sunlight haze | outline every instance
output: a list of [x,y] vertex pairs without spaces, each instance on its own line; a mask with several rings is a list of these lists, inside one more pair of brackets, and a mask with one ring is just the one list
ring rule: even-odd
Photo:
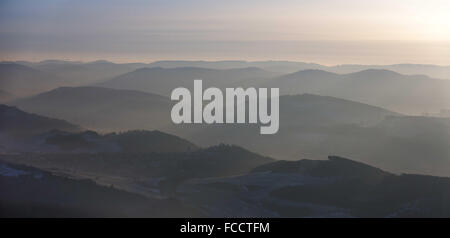
[[173,1],[83,1],[61,0],[29,1],[2,1],[0,3],[0,52],[3,60],[29,60],[36,61],[48,58],[87,61],[101,58],[118,62],[145,62],[168,59],[203,60],[233,59],[252,60],[284,60],[305,61],[326,64],[358,63],[373,64],[414,63],[450,65],[450,2],[442,0],[420,1],[415,0],[379,1],[334,0],[304,1],[239,1],[233,0],[222,2],[201,0]]

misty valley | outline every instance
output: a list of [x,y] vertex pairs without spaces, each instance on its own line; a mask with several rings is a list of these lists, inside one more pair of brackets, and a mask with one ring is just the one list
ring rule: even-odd
[[[40,62],[0,62],[0,217],[450,217],[450,86],[449,67],[414,65],[350,65],[330,66],[282,61],[253,62],[243,61],[160,61],[152,63],[119,64],[106,61],[78,62],[49,60]],[[244,91],[229,103],[235,110],[228,115],[226,88],[255,88],[254,94]],[[271,98],[261,99],[257,89],[279,88],[279,94],[271,92]],[[174,88],[184,89],[182,98],[172,94]],[[201,79],[202,86],[196,92],[195,79]],[[275,129],[275,133],[261,133],[262,129]],[[260,103],[251,105],[252,94]],[[180,118],[174,120],[174,110]]]

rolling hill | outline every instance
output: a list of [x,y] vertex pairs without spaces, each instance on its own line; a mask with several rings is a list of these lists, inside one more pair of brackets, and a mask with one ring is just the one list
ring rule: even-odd
[[179,68],[168,68],[168,69],[158,67],[154,68],[142,68],[126,74],[117,77],[100,84],[97,86],[119,89],[137,90],[169,96],[172,90],[179,87],[183,87],[191,89],[193,88],[193,79],[202,79],[204,87],[205,88],[214,86],[220,88],[235,86],[242,86],[242,83],[247,80],[260,79],[271,77],[275,74],[254,67],[223,70],[191,67]]
[[23,63],[38,70],[56,75],[60,77],[62,82],[61,86],[85,86],[106,80],[134,70],[140,67],[144,67],[145,64],[118,64],[102,60],[84,63],[82,62],[60,61],[52,60],[49,60],[36,63],[24,62]]
[[278,74],[286,73],[290,73],[301,70],[306,69],[324,69],[327,67],[322,65],[311,63],[298,62],[286,61],[241,61],[237,60],[223,61],[181,61],[169,60],[167,61],[157,61],[150,64],[149,63],[149,67],[175,68],[186,67],[194,67],[216,69],[227,69],[240,68],[255,67],[263,69],[267,71],[274,72]]
[[339,74],[347,74],[361,71],[369,69],[381,69],[390,70],[401,74],[410,75],[426,75],[433,78],[444,79],[450,79],[450,66],[446,66],[425,64],[404,64],[382,65],[369,65],[347,64],[328,66],[312,63],[285,61],[237,61],[158,61],[151,63],[148,67],[176,68],[179,67],[195,67],[219,69],[225,69],[251,67],[257,67],[269,71],[285,74],[293,73],[299,71],[312,69],[319,70],[323,70]]
[[278,158],[289,159],[293,159],[306,156],[303,146],[308,148],[326,138],[326,133],[330,133],[338,127],[370,127],[376,125],[384,120],[387,116],[399,116],[400,114],[377,107],[337,98],[307,94],[301,95],[286,95],[280,97],[280,127],[278,133],[273,135],[259,135],[259,124],[246,124],[198,125],[194,124],[190,125],[174,125],[166,130],[172,133],[188,139],[200,145],[208,146],[223,142],[241,145],[252,150]]
[[14,63],[0,63],[0,86],[1,90],[5,91],[17,97],[21,97],[28,96],[39,93],[56,88],[62,83],[60,78],[53,74],[34,69],[30,67]]
[[127,192],[110,186],[102,186],[97,184],[91,180],[85,179],[75,179],[64,176],[58,176],[50,172],[31,167],[4,163],[0,163],[0,182],[2,185],[0,200],[0,217],[4,218],[7,217],[19,218],[24,217],[30,218],[93,217],[173,217],[202,216],[199,210],[184,206],[181,201],[173,199],[166,199],[150,198],[134,193]]
[[404,75],[388,70],[369,69],[363,71],[347,74],[337,74],[319,70],[306,70],[282,76],[262,82],[257,86],[262,87],[279,87],[281,94],[292,94],[311,93],[342,98],[378,106],[399,112],[419,115],[425,112],[436,112],[450,107],[450,81],[430,78],[422,75]]
[[55,118],[60,118],[77,124],[86,128],[103,131],[115,131],[139,129],[159,129],[171,123],[170,116],[171,101],[165,97],[154,94],[128,90],[120,90],[96,87],[63,87],[31,97],[15,101],[11,103],[24,110]]
[[252,172],[240,176],[200,179],[190,181],[181,185],[179,189],[179,196],[184,198],[184,201],[194,207],[199,206],[203,207],[206,215],[214,217],[230,216],[243,217],[446,217],[450,214],[450,210],[446,202],[449,198],[450,178],[446,178],[411,174],[405,174],[397,175],[363,163],[336,156],[329,156],[327,160],[276,161],[256,167]]
[[34,148],[38,148],[40,152],[77,153],[154,153],[176,153],[196,151],[199,147],[190,142],[178,137],[158,131],[129,131],[118,133],[111,133],[102,135],[92,131],[87,131],[76,133],[71,133],[54,130],[39,135],[28,141],[28,144],[35,143]]
[[325,70],[337,73],[346,74],[365,70],[370,69],[381,69],[390,70],[401,74],[410,75],[426,75],[433,78],[442,79],[446,79],[446,80],[450,79],[450,66],[445,66],[425,64],[404,64],[382,65],[349,65],[343,64],[345,65],[340,65],[329,67]]
[[15,107],[11,107],[6,105],[0,105],[0,133],[2,136],[15,137],[23,137],[30,136],[45,132],[51,130],[60,130],[70,132],[76,132],[82,129],[78,126],[74,125],[62,120],[55,119],[42,116],[22,111]]

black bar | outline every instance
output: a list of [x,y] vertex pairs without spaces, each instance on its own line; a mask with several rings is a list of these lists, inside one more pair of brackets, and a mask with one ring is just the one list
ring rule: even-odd
[[[62,230],[71,235],[88,235],[111,233],[119,237],[130,237],[134,236],[145,237],[237,237],[247,237],[251,236],[262,237],[281,237],[278,235],[290,235],[298,237],[311,237],[327,235],[358,235],[363,237],[376,235],[382,237],[395,234],[401,235],[410,234],[423,234],[429,236],[436,233],[441,228],[444,232],[450,224],[450,219],[334,219],[319,218],[311,219],[277,218],[260,219],[256,218],[173,218],[151,219],[2,219],[0,222],[2,229],[9,229],[16,234],[27,232],[47,234]],[[182,233],[182,227],[189,223],[191,229]],[[209,233],[205,226],[214,226],[213,231]],[[194,226],[197,230],[193,231]]]

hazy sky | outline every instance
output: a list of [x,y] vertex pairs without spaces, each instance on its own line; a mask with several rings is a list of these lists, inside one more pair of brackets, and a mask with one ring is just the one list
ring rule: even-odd
[[0,48],[1,60],[35,60],[48,59],[89,60],[104,59],[121,62],[165,60],[173,59],[211,60],[232,59],[255,60],[294,60],[329,64],[352,63],[379,64],[404,63],[427,63],[450,65],[450,0],[304,0],[248,0],[171,0],[104,0],[100,1],[88,0],[0,0]]

